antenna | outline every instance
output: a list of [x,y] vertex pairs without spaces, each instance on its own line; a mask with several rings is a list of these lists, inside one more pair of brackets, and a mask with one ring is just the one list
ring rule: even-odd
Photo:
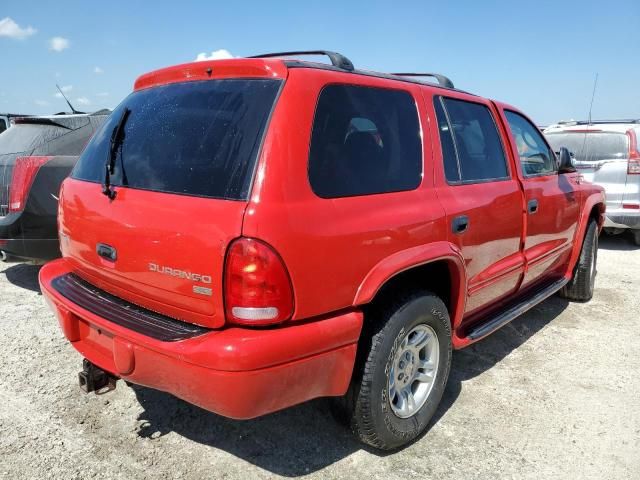
[[588,122],[590,126],[592,123],[592,108],[595,96],[596,89],[598,77],[598,73],[596,73],[594,83],[592,94],[592,96],[589,109],[588,118]]
[[81,112],[76,110],[72,105],[61,89],[57,83],[56,86],[62,96],[63,97],[70,108],[73,114],[82,114],[86,112]]
[[[595,96],[596,89],[598,77],[598,73],[596,72],[590,105],[589,109],[588,118],[588,126],[592,125],[592,108]],[[587,140],[587,133],[585,130],[582,146],[580,151],[580,155],[586,160],[589,161],[589,148],[585,149],[586,144]]]

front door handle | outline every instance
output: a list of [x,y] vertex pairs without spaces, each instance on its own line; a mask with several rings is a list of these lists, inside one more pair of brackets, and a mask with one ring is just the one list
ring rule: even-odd
[[529,200],[527,206],[527,210],[529,214],[533,214],[537,213],[538,209],[538,200],[536,199],[531,199],[533,200]]
[[469,218],[465,215],[460,215],[462,216],[455,217],[452,222],[452,230],[454,234],[460,234],[464,233],[467,229],[469,224]]

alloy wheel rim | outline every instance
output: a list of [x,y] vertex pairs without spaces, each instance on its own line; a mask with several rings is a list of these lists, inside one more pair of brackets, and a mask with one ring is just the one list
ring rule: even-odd
[[398,418],[409,418],[419,411],[425,403],[435,384],[439,362],[439,345],[436,332],[428,325],[423,324],[415,327],[403,338],[394,357],[388,378],[388,397],[391,409]]

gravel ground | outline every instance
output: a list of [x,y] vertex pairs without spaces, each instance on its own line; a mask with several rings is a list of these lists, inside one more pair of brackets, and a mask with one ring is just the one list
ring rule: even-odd
[[383,455],[362,447],[330,415],[326,400],[318,400],[252,421],[232,421],[207,412],[164,393],[119,382],[117,390],[102,396],[81,394],[76,382],[82,359],[64,339],[51,312],[46,307],[37,284],[38,267],[21,264],[0,264],[0,477],[9,478],[188,478],[238,478],[305,477],[389,479],[415,477],[430,478],[640,478],[640,316],[640,250],[625,237],[601,238],[596,295],[589,304],[570,304],[560,298],[551,298],[484,341],[454,355],[452,373],[444,399],[430,430],[418,441],[397,453]]

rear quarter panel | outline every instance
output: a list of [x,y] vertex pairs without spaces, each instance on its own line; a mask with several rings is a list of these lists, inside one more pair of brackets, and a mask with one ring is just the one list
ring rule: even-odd
[[[413,96],[417,106],[423,134],[423,182],[413,191],[331,199],[323,199],[313,193],[307,176],[309,145],[317,98],[323,86],[329,83],[354,83],[354,75],[316,70],[292,69],[273,116],[263,148],[250,201],[245,214],[242,235],[262,239],[274,247],[283,258],[291,276],[295,298],[294,319],[303,319],[350,307],[355,304],[359,287],[377,264],[399,252],[446,238],[444,214],[433,189],[433,164],[431,143],[426,126],[428,120],[418,86],[399,82],[396,87],[407,91]],[[371,77],[358,77],[357,84],[393,89],[394,82]]]

